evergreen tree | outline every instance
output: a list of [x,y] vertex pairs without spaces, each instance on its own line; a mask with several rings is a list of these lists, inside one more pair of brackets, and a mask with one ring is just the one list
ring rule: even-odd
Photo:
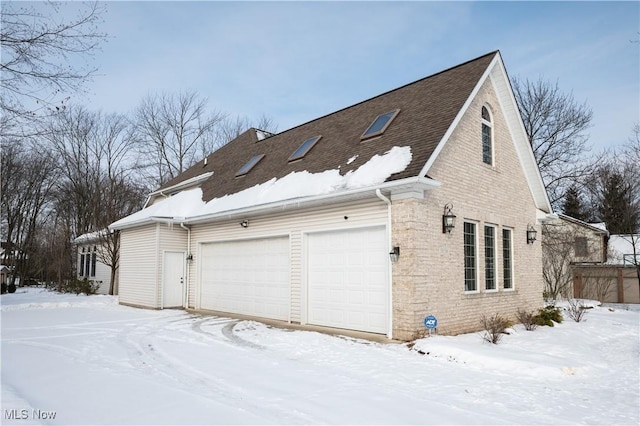
[[631,197],[631,185],[623,179],[623,177],[618,171],[613,171],[605,176],[602,194],[598,208],[600,219],[606,223],[608,231],[612,234],[627,234],[634,233],[638,219],[638,211],[634,208],[633,201]]
[[584,221],[587,221],[591,219],[590,214],[586,210],[582,202],[580,192],[575,185],[571,185],[567,190],[565,194],[564,200],[562,206],[562,210],[565,215]]

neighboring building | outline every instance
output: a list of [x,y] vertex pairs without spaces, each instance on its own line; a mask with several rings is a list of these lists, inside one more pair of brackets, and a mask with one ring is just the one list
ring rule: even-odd
[[121,232],[119,303],[148,308],[182,307],[197,310],[245,315],[294,323],[377,333],[399,340],[410,340],[425,334],[424,317],[436,315],[440,334],[454,334],[479,330],[481,316],[499,313],[512,318],[517,309],[542,307],[542,249],[532,232],[538,230],[537,220],[552,212],[499,52],[494,52],[272,136],[250,129],[153,193],[144,209],[110,225]]
[[0,283],[4,284],[8,284],[8,278],[10,270],[8,266],[0,264]]
[[609,241],[609,256],[606,266],[610,274],[615,274],[615,286],[612,290],[609,299],[605,301],[621,303],[640,303],[640,280],[639,276],[640,264],[640,234],[627,234],[625,235],[611,235]]
[[[76,248],[77,274],[77,278],[91,280],[99,283],[98,294],[109,294],[111,282],[111,267],[101,262],[100,251],[105,249],[100,239],[99,233],[95,232],[81,235],[73,241]],[[117,275],[113,293],[117,295]]]

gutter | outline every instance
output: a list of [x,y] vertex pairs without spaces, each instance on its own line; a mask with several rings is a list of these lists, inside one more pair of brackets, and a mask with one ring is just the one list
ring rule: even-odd
[[377,189],[415,188],[416,186],[424,190],[440,187],[441,182],[425,177],[413,177],[384,183],[375,187],[370,186],[346,191],[334,192],[326,194],[289,199],[231,210],[212,213],[191,217],[163,217],[157,216],[147,217],[115,227],[109,226],[110,230],[116,229],[121,230],[158,222],[170,224],[177,224],[181,222],[187,225],[202,223],[210,221],[230,220],[253,213],[261,214],[326,204],[328,200],[343,201],[367,197],[374,194]]
[[[389,259],[389,301],[388,306],[389,312],[388,327],[387,338],[392,339],[393,321],[393,284],[392,267]],[[391,203],[390,199],[383,195],[379,187],[375,192],[377,197],[381,200],[387,204],[387,223],[388,241],[390,248],[392,245],[392,232],[391,209]]]
[[326,194],[289,199],[231,210],[206,214],[194,217],[186,218],[184,222],[188,224],[195,224],[209,221],[230,219],[251,213],[265,213],[266,210],[281,211],[323,204],[330,200],[345,200],[363,198],[382,189],[390,189],[400,187],[413,187],[418,186],[425,190],[441,186],[440,182],[429,178],[415,177],[385,183],[376,187],[366,187],[357,189]]
[[182,221],[179,226],[187,231],[187,254],[185,272],[185,286],[183,295],[184,299],[183,304],[183,308],[188,309],[189,293],[189,282],[190,273],[189,275],[190,266],[192,261],[191,248],[191,228],[187,226],[186,227]]

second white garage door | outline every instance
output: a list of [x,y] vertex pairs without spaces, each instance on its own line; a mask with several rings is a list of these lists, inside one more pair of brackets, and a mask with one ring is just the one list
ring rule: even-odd
[[308,234],[308,323],[318,325],[379,333],[386,333],[388,328],[389,309],[388,248],[385,227],[377,227],[312,234]]
[[289,276],[289,237],[259,239],[211,243],[203,244],[201,248],[201,308],[211,310],[284,320],[288,319],[290,305]]

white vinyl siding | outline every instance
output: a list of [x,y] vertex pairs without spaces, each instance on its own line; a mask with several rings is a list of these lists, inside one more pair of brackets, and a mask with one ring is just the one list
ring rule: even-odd
[[159,308],[158,291],[158,272],[159,262],[156,243],[159,225],[153,224],[137,228],[121,230],[119,280],[119,302],[126,304],[155,308]]

